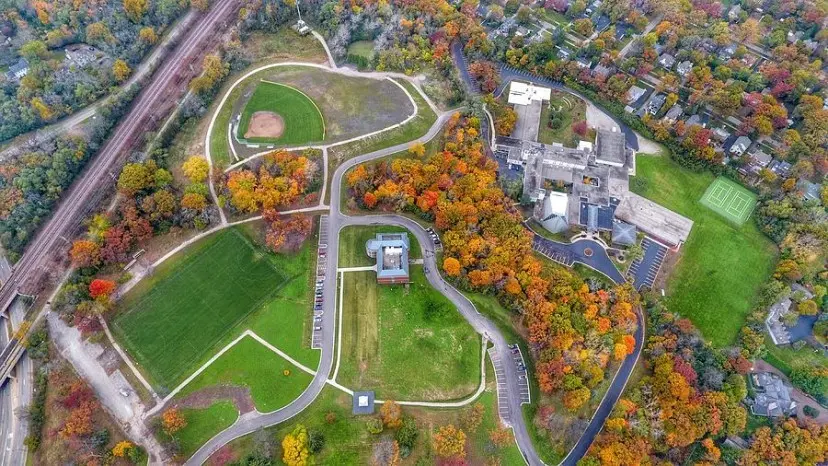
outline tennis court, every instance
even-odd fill
[[[701,203],[722,216],[738,225],[744,224],[750,216],[756,204],[757,199],[756,195],[734,181],[721,177],[719,177],[710,184],[701,199]]]

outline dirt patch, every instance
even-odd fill
[[[227,385],[220,385],[201,389],[173,402],[170,407],[182,408],[201,409],[205,409],[209,407],[219,400],[227,400],[232,401],[235,406],[242,414],[253,411],[255,407],[248,387],[244,387]]]
[[[677,252],[671,251],[668,252],[663,262],[653,286],[653,290],[667,289],[668,282],[672,273],[682,256],[683,249]]]
[[[278,113],[267,111],[256,111],[251,117],[247,130],[244,135],[245,138],[253,138],[257,137],[268,138],[278,138],[283,134],[285,127],[284,119]]]

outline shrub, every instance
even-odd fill
[[[383,425],[382,421],[378,418],[370,418],[366,423],[366,427],[369,433],[374,434],[380,434],[383,430]]]
[[[320,452],[323,448],[325,444],[325,439],[323,433],[319,431],[311,431],[309,435],[309,448],[312,453],[316,453]]]
[[[803,411],[806,416],[813,418],[815,418],[819,416],[820,412],[819,410],[808,405],[807,405],[803,407]]]

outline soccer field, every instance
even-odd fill
[[[162,264],[161,269],[130,292],[119,305],[122,312],[114,318],[113,328],[130,355],[139,363],[155,385],[170,390],[194,369],[194,365],[206,356],[226,333],[253,311],[271,299],[287,280],[277,268],[268,253],[256,247],[238,229],[228,229],[198,243],[182,253],[180,260]]]
[[[245,105],[241,115],[237,132],[238,137],[243,138],[247,132],[253,114],[260,111],[273,112],[281,116],[284,122],[284,131],[278,138],[259,137],[251,137],[247,141],[284,144],[301,144],[322,141],[325,137],[325,123],[321,112],[315,103],[306,94],[292,87],[267,81],[261,81],[257,85],[253,94]]]
[[[722,216],[738,225],[744,224],[750,216],[756,204],[757,196],[734,181],[721,177],[719,177],[708,187],[701,199],[701,203]]]

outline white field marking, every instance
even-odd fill
[[[337,333],[337,352],[336,363],[333,375],[330,379],[335,381],[337,377],[339,368],[340,367],[342,347],[342,316],[344,280],[344,272],[339,272],[339,278],[338,282],[339,288],[339,293]]]
[[[319,206],[323,206],[325,198],[327,193],[328,177],[328,148],[323,146],[322,151],[323,179],[321,195],[319,201]]]
[[[129,368],[132,373],[151,395],[156,400],[160,400],[160,397],[140,372],[133,362],[123,350],[119,344],[115,340],[105,319],[100,315],[98,315],[98,319],[102,326],[109,342]]]
[[[285,353],[265,340],[248,328],[236,338],[220,350],[204,364],[195,371],[168,395],[151,409],[144,414],[144,418],[149,418],[160,410],[183,389],[223,355],[246,337],[250,337],[270,350],[286,360],[296,367],[312,376],[316,376],[316,372],[295,360]]]
[[[338,268],[337,271],[341,273],[342,272],[350,272],[369,271],[373,271],[377,270],[375,265],[373,266],[364,266],[350,267],[346,267]]]

